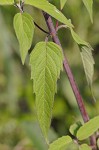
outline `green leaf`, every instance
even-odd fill
[[[92,83],[94,71],[94,64],[95,64],[92,53],[93,50],[89,43],[86,42],[79,37],[73,30],[74,29],[71,29],[71,33],[73,38],[77,44],[78,44],[81,51],[81,56],[83,64],[86,77],[88,84],[91,90],[92,93]],[[94,99],[93,92],[92,94],[92,95]]]
[[[34,92],[36,96],[36,102],[37,114],[40,126],[45,137],[47,137],[47,135],[49,128],[51,120],[53,104],[54,100],[54,95],[57,89],[56,87],[57,82],[57,78],[58,78],[60,74],[60,70],[62,70],[63,66],[63,56],[61,50],[59,46],[52,42],[39,42],[35,47],[30,56],[31,74],[31,79],[32,77],[33,81]]]
[[[46,12],[53,17],[59,21],[65,24],[69,27],[73,27],[73,26],[69,20],[58,10],[55,6],[51,4],[46,0],[38,0],[40,1],[36,0],[25,0],[25,4],[31,5],[40,9]]]
[[[84,4],[87,9],[90,16],[91,22],[93,22],[93,9],[92,8],[93,4],[93,0],[82,0]]]
[[[92,82],[94,71],[94,65],[95,63],[93,58],[92,53],[93,50],[91,46],[81,46],[81,57],[82,59],[85,72],[88,84],[91,90],[92,88]]]
[[[14,20],[14,28],[19,42],[20,48],[20,50],[22,62],[24,64],[25,59],[29,49],[30,49],[31,45],[34,32],[34,26],[33,19],[29,14],[25,13],[19,13],[15,15]]]
[[[0,5],[13,5],[14,4],[14,0],[0,0]]]
[[[74,31],[71,27],[71,30],[70,30],[73,38],[75,42],[79,45],[81,45],[84,46],[82,45],[88,46],[88,43],[81,39],[77,33],[75,32]]]
[[[80,121],[76,123],[72,125],[71,125],[69,130],[72,135],[76,136],[76,134],[78,130],[82,125]]]
[[[49,149],[47,150],[66,150],[66,148],[70,143],[71,145],[72,140],[70,136],[64,136],[60,138],[55,141],[49,145]]]
[[[62,10],[67,1],[68,0],[60,0],[61,10]]]
[[[83,140],[88,138],[89,137],[95,132],[99,129],[99,116],[97,116],[95,117],[86,123],[81,127],[80,128],[77,132],[77,136],[78,140]]]
[[[83,144],[79,146],[79,150],[92,150],[91,147],[86,144]]]

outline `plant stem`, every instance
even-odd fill
[[[50,33],[52,37],[53,42],[54,42],[60,46],[62,50],[64,57],[63,66],[64,64],[64,69],[67,74],[69,80],[73,91],[76,98],[76,100],[78,104],[80,112],[84,121],[85,122],[89,121],[89,117],[87,111],[86,111],[84,103],[78,88],[76,83],[74,79],[74,77],[71,70],[69,65],[68,62],[68,61],[65,55],[64,56],[64,52],[63,50],[59,39],[57,35],[57,33],[54,26],[51,18],[50,15],[44,12],[43,13],[44,17]],[[90,137],[90,144],[93,146],[97,145],[96,144],[95,136],[94,135]],[[94,150],[96,150],[95,148]]]
[[[75,81],[72,73],[67,60],[66,57],[65,55],[63,63],[65,71],[66,71],[68,77],[72,88],[78,104],[80,109],[80,111],[82,115],[84,122],[85,122],[89,121],[89,117],[85,109],[85,107],[81,96]],[[48,14],[44,13],[43,13],[48,27],[50,32],[52,36],[53,41],[61,47],[63,53],[64,53],[60,42],[55,29],[51,18]]]

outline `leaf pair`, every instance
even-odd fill
[[[99,128],[99,116],[97,116],[91,119],[83,125],[79,122],[76,123],[70,126],[70,130],[69,128],[70,133],[76,137],[78,137],[76,138],[80,141],[85,140],[95,133]],[[91,150],[91,147],[86,144],[83,144],[79,146],[79,150]]]
[[[49,43],[43,42],[39,42],[41,43],[38,43],[32,52],[30,56],[31,73],[31,77],[33,80],[34,93],[36,94],[36,102],[37,114],[40,125],[42,129],[42,131],[46,138],[47,135],[51,120],[52,110],[54,99],[54,95],[56,91],[56,83],[63,65],[62,63],[63,59],[62,53],[60,47],[52,42],[47,42]],[[34,26],[32,18],[30,15],[25,13],[21,14],[20,13],[16,15],[14,19],[14,26],[16,33],[18,39],[20,44],[20,51],[23,64],[29,48],[30,48],[33,36],[34,30]]]
[[[77,137],[78,140],[84,140],[88,138],[93,134],[95,133],[93,132],[96,132],[99,128],[99,115],[91,119],[83,125],[79,122],[75,123],[76,124],[71,125],[70,130],[69,128],[70,133],[76,137]]]
[[[47,137],[48,130],[50,126],[52,111],[54,99],[54,96],[57,89],[56,87],[57,83],[57,78],[58,78],[60,74],[60,70],[62,70],[63,64],[63,58],[61,50],[59,46],[52,42],[47,42],[49,43],[43,42],[41,42],[37,44],[34,49],[30,56],[31,73],[31,77],[33,80],[33,85],[34,92],[36,96],[36,102],[37,114],[38,118],[43,134]],[[19,40],[21,57],[23,59],[22,60],[23,65],[28,51],[31,45],[34,31],[34,25],[32,17],[29,14],[25,13],[18,13],[14,18],[14,27],[18,40]]]
[[[34,30],[34,25],[33,20],[31,16],[29,14],[25,13],[21,14],[19,13],[15,15],[14,20],[14,28],[20,45],[20,50],[22,62],[24,64],[25,59],[29,49],[30,49],[32,41]],[[71,23],[55,6],[51,4],[46,0],[39,1],[31,0],[25,0],[25,4],[31,5],[40,9],[46,12],[56,19],[65,24],[70,28],[72,28],[73,25]],[[12,0],[10,3],[6,0],[5,3],[10,4],[14,2]],[[0,4],[5,4],[3,3],[2,3]]]
[[[79,129],[77,132],[77,137],[79,140],[83,140],[88,138],[89,137],[93,134],[95,133],[93,132],[96,132],[99,128],[99,116],[97,116],[91,119],[91,120],[86,123],[81,127]]]
[[[60,70],[62,69],[63,63],[63,58],[62,53],[59,46],[51,42],[45,43],[47,42],[42,42],[38,44],[37,44],[30,56],[31,74],[31,78],[33,79],[34,87],[34,92],[36,96],[36,103],[37,113],[38,119],[43,133],[47,138],[47,135],[51,120],[52,110],[54,100],[54,96],[57,89],[56,87],[57,79],[58,78],[60,74]],[[28,51],[31,45],[34,31],[34,25],[32,17],[29,14],[25,13],[21,13],[23,14],[18,13],[14,18],[14,27],[20,46],[20,52],[23,65]],[[45,11],[50,14],[57,19],[62,22],[66,24],[71,27],[72,27],[71,23],[67,20],[63,14],[57,10],[55,6],[52,5],[45,0],[40,1],[26,0],[25,3],[25,4],[29,4]]]

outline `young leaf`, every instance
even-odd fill
[[[0,0],[0,5],[13,5],[14,4],[14,0]]]
[[[73,27],[73,26],[69,20],[58,10],[55,6],[51,4],[46,0],[38,0],[40,1],[36,0],[25,0],[25,4],[31,5],[40,9],[46,12],[53,17],[59,21],[65,24],[69,27]]]
[[[33,80],[33,86],[34,92],[36,96],[36,102],[37,114],[40,126],[45,137],[47,137],[48,130],[50,125],[52,113],[53,104],[54,100],[54,95],[56,91],[56,88],[57,80],[60,74],[60,70],[62,70],[63,64],[63,58],[61,50],[59,46],[52,42],[39,42],[35,47],[30,56],[31,73],[31,77]]]
[[[99,116],[97,116],[95,117],[86,123],[81,127],[80,128],[77,132],[77,136],[78,140],[83,140],[88,138],[89,137],[95,132],[99,129]]]
[[[93,4],[93,0],[82,0],[84,4],[87,9],[90,16],[91,22],[93,22],[93,9],[92,8]]]
[[[76,123],[72,125],[71,125],[69,130],[72,135],[76,136],[76,134],[78,130],[82,125],[81,122],[78,122]]]
[[[89,43],[86,42],[79,37],[73,30],[74,29],[71,29],[71,33],[73,38],[77,44],[78,44],[81,51],[81,56],[83,64],[86,77],[88,84],[91,90],[92,93],[92,82],[94,71],[94,64],[95,64],[92,54],[93,49],[92,48],[89,44]],[[92,94],[92,95],[94,99],[93,92]]]
[[[60,138],[55,141],[49,145],[49,149],[47,150],[66,150],[66,148],[70,143],[71,145],[72,140],[70,136],[64,136]]]
[[[28,14],[26,13],[19,13],[15,15],[14,20],[14,28],[19,42],[20,48],[20,50],[22,62],[24,64],[25,59],[29,49],[30,49],[30,48],[32,41],[34,30],[34,25],[32,17]]]
[[[79,150],[92,150],[91,147],[86,144],[83,144],[79,146]]]
[[[68,0],[60,0],[61,10],[62,10],[67,1]]]

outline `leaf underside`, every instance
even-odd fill
[[[46,138],[47,136],[47,135],[51,120],[52,111],[54,99],[54,95],[57,90],[57,85],[56,87],[57,82],[57,78],[58,80],[60,74],[60,70],[62,70],[63,65],[62,60],[63,62],[63,58],[61,50],[59,46],[52,42],[39,42],[35,47],[30,56],[31,73],[31,77],[33,80],[33,89],[36,96],[36,107],[38,119],[43,133]]]

